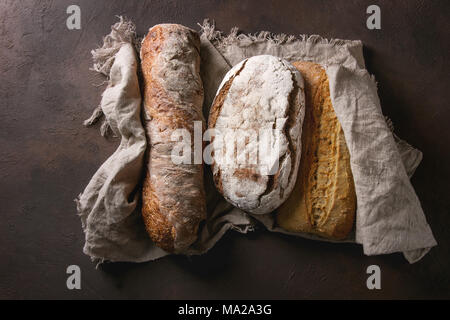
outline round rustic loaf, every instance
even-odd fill
[[[261,55],[244,60],[232,68],[223,79],[212,105],[209,117],[209,129],[214,129],[212,153],[213,157],[212,170],[216,187],[226,200],[245,211],[257,214],[264,214],[273,211],[285,201],[295,185],[301,154],[301,132],[305,112],[304,81],[299,71],[288,62],[280,58],[268,55]]]

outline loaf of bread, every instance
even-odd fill
[[[174,24],[160,24],[150,29],[142,44],[141,51],[141,59],[144,87],[144,117],[148,144],[146,164],[147,170],[142,192],[142,214],[146,229],[152,240],[160,247],[169,252],[182,253],[196,240],[199,223],[206,217],[205,192],[203,182],[203,164],[175,164],[171,157],[176,142],[172,141],[172,133],[178,129],[185,129],[194,137],[194,121],[204,122],[202,114],[203,88],[200,76],[199,36],[195,31],[183,26]]]
[[[296,185],[291,195],[287,200],[277,211],[276,218],[278,225],[288,231],[317,234],[324,237],[338,240],[345,239],[351,230],[354,223],[356,200],[354,185],[350,164],[350,157],[342,129],[335,113],[331,102],[328,79],[325,71],[320,65],[310,62],[294,62],[294,66],[300,71],[305,80],[306,112],[302,137],[302,157]]]
[[[238,64],[228,72],[220,85],[210,111],[208,127],[217,130],[213,141],[214,161],[212,168],[215,186],[228,202],[245,211],[257,214],[265,214],[273,211],[288,197],[295,183],[301,152],[301,133],[304,114],[304,86],[301,74],[288,61],[269,55],[262,55],[247,59]],[[219,134],[222,142],[218,144]],[[275,146],[271,149],[263,146]]]

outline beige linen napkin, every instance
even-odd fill
[[[383,117],[376,90],[376,83],[364,68],[361,41],[327,40],[317,36],[300,36],[272,35],[266,31],[255,35],[238,35],[236,27],[225,37],[206,21],[202,24],[201,48],[201,73],[205,91],[205,102],[203,110],[206,118],[217,89],[224,75],[233,65],[248,57],[261,54],[271,54],[291,61],[304,60],[320,63],[326,68],[329,77],[331,97],[338,118],[342,125],[351,156],[351,165],[354,177],[358,204],[355,232],[346,242],[356,242],[363,245],[364,253],[368,255],[402,252],[410,263],[418,261],[436,244],[417,197],[408,179],[420,162],[422,153],[392,134]],[[145,232],[141,218],[139,205],[140,185],[143,169],[143,156],[146,146],[145,137],[140,118],[141,99],[137,74],[137,56],[132,47],[136,43],[133,23],[122,20],[112,27],[112,32],[105,38],[103,47],[94,51],[94,69],[109,77],[109,84],[103,95],[101,104],[86,124],[91,124],[103,114],[107,117],[101,133],[106,133],[109,125],[122,140],[117,150],[97,171],[82,194],[77,198],[77,207],[86,237],[84,252],[97,262],[110,261],[126,261],[139,262],[157,259],[168,254],[155,246]],[[200,227],[199,238],[185,254],[190,255],[206,253],[230,228],[242,233],[250,232],[258,221],[271,231],[291,234],[317,240],[328,241],[319,237],[306,234],[288,233],[275,225],[273,215],[250,215],[230,205],[215,190],[210,170],[205,170],[205,186],[207,194],[207,219]]]

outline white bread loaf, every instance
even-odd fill
[[[216,186],[228,202],[246,211],[257,214],[269,213],[281,205],[291,192],[295,184],[301,153],[301,133],[305,110],[304,83],[301,75],[296,68],[283,59],[268,55],[262,55],[247,59],[238,64],[227,73],[219,88],[211,108],[208,126],[217,130],[222,137],[223,145],[214,146],[214,161],[212,169]],[[272,145],[279,148],[262,153],[262,138],[260,129],[266,129],[272,140]],[[256,156],[256,163],[249,160],[244,163],[234,160],[250,159],[251,155]],[[239,146],[239,139],[245,147],[245,153]],[[226,143],[235,140],[235,146]],[[217,143],[220,139],[216,136],[213,141]],[[258,134],[256,140],[253,132]]]

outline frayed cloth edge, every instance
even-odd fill
[[[132,44],[136,51],[139,52],[141,43],[136,34],[136,27],[134,23],[122,16],[116,16],[119,18],[119,22],[115,23],[111,28],[111,32],[103,38],[103,45],[100,47],[91,51],[93,62],[93,66],[89,69],[107,77],[106,84],[110,85],[110,79],[109,79],[111,68],[115,60],[115,56],[124,44]],[[92,126],[104,115],[100,105],[94,109],[94,110],[91,116],[83,122],[83,126]],[[104,119],[100,128],[100,132],[103,137],[107,137],[112,130],[111,129],[109,124],[106,119]]]
[[[253,34],[251,33],[239,33],[239,29],[237,27],[233,27],[227,35],[220,31],[216,30],[214,21],[211,23],[209,19],[205,19],[202,24],[198,23],[201,29],[201,31],[206,37],[210,41],[218,48],[222,48],[234,44],[253,42],[253,43],[264,42],[268,41],[277,45],[292,43],[297,42],[302,42],[312,44],[327,44],[333,46],[337,45],[360,44],[359,40],[328,39],[318,35],[311,35],[301,34],[297,36],[281,33],[277,34],[267,31],[261,31]]]

